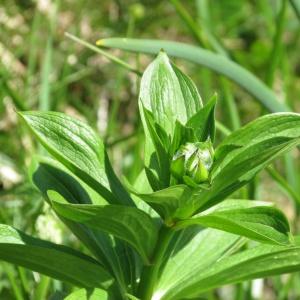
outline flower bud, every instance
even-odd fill
[[[210,141],[206,141],[208,142],[188,143],[181,146],[174,156],[171,165],[171,173],[177,180],[181,181],[185,181],[183,177],[189,177],[193,183],[198,184],[208,181],[209,177],[209,173],[213,163],[213,149]]]

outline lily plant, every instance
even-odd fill
[[[292,236],[286,216],[270,202],[229,198],[233,193],[248,183],[274,159],[300,143],[300,115],[295,113],[279,113],[262,116],[229,135],[217,145],[215,139],[215,115],[216,95],[204,105],[193,81],[170,61],[164,52],[160,52],[156,59],[149,65],[142,76],[139,99],[139,109],[145,135],[144,168],[133,185],[118,178],[113,169],[102,140],[87,124],[62,113],[33,111],[19,113],[34,135],[52,157],[40,157],[31,169],[32,180],[60,219],[80,241],[84,247],[84,253],[65,246],[32,237],[8,225],[0,225],[0,259],[72,284],[79,288],[64,299],[120,299],[161,300],[198,299],[207,292],[223,285],[300,270],[300,237]]]

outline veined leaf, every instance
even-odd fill
[[[153,295],[153,299],[173,299],[172,296],[168,297],[169,294],[176,295],[176,291],[183,289],[188,285],[190,279],[201,274],[211,267],[218,260],[231,254],[240,248],[244,244],[244,240],[235,235],[212,229],[200,229],[194,226],[185,229],[180,232],[177,232],[173,242],[173,248],[170,247],[170,252],[165,256],[166,260],[162,268],[160,277],[158,280],[158,284]]]
[[[159,173],[169,171],[169,167],[164,167],[160,168],[162,164],[158,157],[154,154],[157,148],[153,140],[153,129],[157,130],[159,128],[151,128],[144,111],[145,109],[153,115],[154,123],[157,123],[166,133],[167,140],[171,140],[174,134],[176,121],[180,121],[183,124],[202,107],[201,98],[193,82],[176,67],[170,63],[166,54],[161,51],[157,57],[147,68],[142,77],[139,99],[139,109],[146,137],[145,144],[145,165],[148,169],[148,176],[152,183],[152,186],[156,186],[156,181],[150,170],[155,170],[162,183],[169,180],[166,178],[162,179]],[[164,142],[165,150],[168,143]],[[165,158],[163,162],[169,162]],[[167,187],[165,185],[159,188]],[[159,169],[162,171],[158,172]]]
[[[67,247],[58,245],[31,237],[7,225],[0,225],[0,259],[32,270],[60,280],[68,282],[78,286],[87,287],[101,287],[106,289],[112,284],[113,279],[109,273],[95,260],[88,256]]]
[[[215,154],[216,159],[221,161],[228,155],[231,150],[236,149],[240,152],[242,147],[247,147],[267,139],[276,137],[297,138],[300,136],[300,114],[294,113],[275,113],[260,117],[251,122],[239,129],[235,131],[224,139],[221,144],[217,148]]]
[[[97,205],[71,204],[61,203],[65,201],[59,194],[50,191],[48,195],[52,202],[53,207],[57,214],[67,219],[81,223],[90,228],[99,230],[113,235],[118,238],[127,242],[139,253],[146,263],[148,263],[157,239],[157,228],[149,215],[139,209],[132,207],[117,205],[111,205],[101,206]]]
[[[106,269],[112,273],[123,290],[127,290],[127,286],[131,284],[132,276],[136,269],[135,262],[132,251],[126,243],[120,240],[116,240],[111,236],[105,233],[93,230],[84,225],[59,216],[62,221],[83,244],[90,250],[92,254],[102,262]],[[70,175],[68,170],[58,163],[50,159],[40,158],[40,163],[33,172],[32,177],[34,183],[46,199],[50,202],[47,195],[48,191],[55,191],[63,196],[69,203],[78,204],[91,204],[93,200],[95,204],[106,204],[100,197],[94,190]]]
[[[214,228],[232,233],[265,243],[276,244],[289,244],[289,237],[290,229],[287,219],[281,211],[271,206],[262,206],[261,202],[245,200],[228,200],[223,203],[221,207],[213,210],[211,213],[209,210],[188,219],[180,221],[176,224],[175,228],[180,229],[193,225],[197,225]]]
[[[102,142],[100,138],[96,135],[92,129],[84,123],[68,116],[62,113],[52,112],[21,112],[20,115],[25,121],[31,130],[41,143],[53,156],[70,170],[77,176],[89,185],[108,201],[112,203],[132,204],[132,201],[113,172]]]
[[[182,58],[200,65],[227,77],[232,80],[252,95],[264,106],[271,112],[275,112],[290,111],[290,108],[278,101],[274,92],[253,74],[241,66],[225,57],[199,47],[183,43],[163,40],[139,39],[117,38],[109,38],[105,39],[102,39],[97,42],[97,45],[107,47],[120,49],[140,53],[157,54],[162,48],[171,56]]]
[[[105,290],[97,289],[88,289],[90,290],[84,289],[80,289],[70,294],[66,297],[65,296],[64,300],[106,300],[111,300],[111,298]]]
[[[288,151],[293,147],[300,143],[300,115],[295,113],[280,113],[262,117],[245,126],[229,136],[217,147],[215,154],[215,160],[211,174],[212,185],[210,190],[198,192],[194,195],[196,204],[198,203],[199,210],[203,211],[224,199],[238,189],[250,181],[256,174],[270,163],[276,157]]]
[[[200,272],[179,285],[160,299],[166,300],[193,299],[204,292],[223,285],[241,282],[243,281],[272,276],[285,273],[295,272],[300,270],[300,254],[299,237],[297,237],[297,246],[292,247],[286,246],[281,246],[261,245],[219,260],[203,272]]]
[[[164,219],[167,224],[172,224],[174,219],[178,217],[176,213],[183,206],[187,206],[187,202],[191,198],[192,190],[188,186],[184,185],[175,185],[177,186],[172,186],[168,188],[157,191],[153,193],[145,194],[141,194],[135,191],[135,194],[149,205]]]
[[[193,82],[176,67],[170,63],[166,54],[161,51],[157,57],[146,69],[141,80],[141,84],[139,100],[145,108],[153,113],[155,121],[170,135],[172,136],[174,132],[175,121],[178,120],[183,124],[202,107],[201,99]]]

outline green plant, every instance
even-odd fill
[[[39,157],[36,165],[31,168],[32,180],[59,217],[86,247],[90,255],[84,254],[70,248],[34,238],[7,225],[0,225],[0,259],[22,266],[83,288],[69,295],[66,299],[143,299],[192,299],[222,285],[299,270],[300,266],[300,238],[292,237],[287,219],[282,212],[266,202],[226,198],[247,183],[274,158],[300,143],[300,115],[295,113],[279,113],[267,115],[259,118],[231,134],[216,146],[214,111],[217,99],[214,95],[204,107],[194,82],[170,62],[166,54],[162,51],[144,73],[141,82],[139,108],[145,134],[145,167],[133,186],[126,182],[122,184],[114,172],[102,141],[87,124],[60,113],[54,112],[23,112],[19,113],[34,135],[54,159]],[[253,241],[246,247],[247,238]]]

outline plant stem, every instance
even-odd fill
[[[156,246],[154,250],[154,255],[151,262],[151,265],[144,267],[141,276],[138,293],[138,297],[144,300],[151,300],[152,296],[157,280],[158,274],[163,258],[168,246],[171,239],[175,231],[168,227],[163,226],[160,231],[159,237]]]

